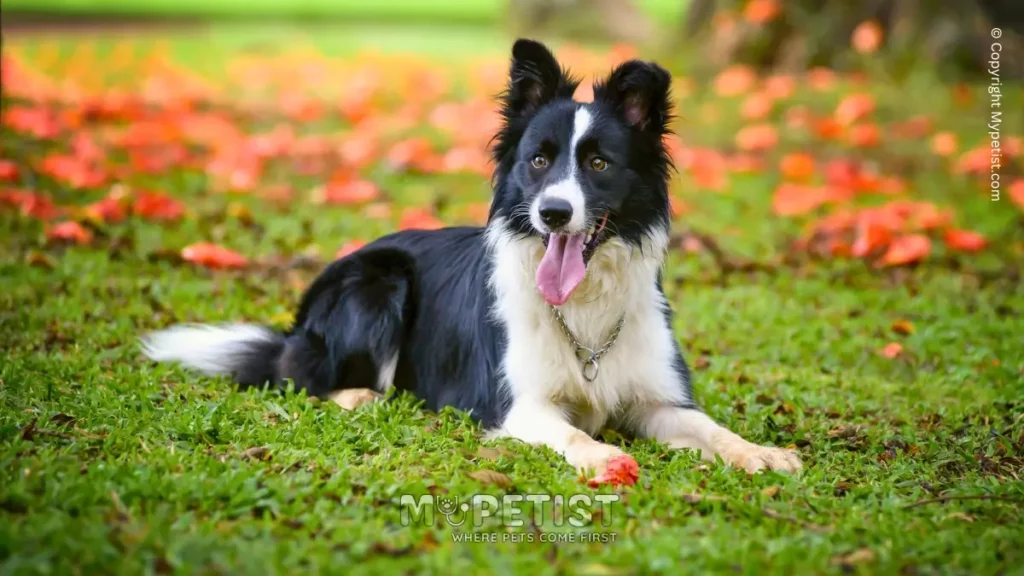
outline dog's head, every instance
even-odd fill
[[[595,84],[593,103],[580,103],[571,99],[579,82],[565,72],[545,45],[529,40],[518,40],[513,47],[509,84],[503,98],[504,127],[496,137],[492,152],[496,166],[495,196],[490,215],[491,220],[500,217],[512,233],[541,239],[546,249],[537,271],[537,287],[550,305],[563,305],[583,279],[590,259],[613,237],[636,247],[654,230],[667,228],[669,217],[667,180],[670,162],[663,143],[671,113],[669,73],[655,64],[634,60],[619,65],[607,78]]]

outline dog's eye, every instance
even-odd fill
[[[536,154],[531,160],[531,165],[535,168],[540,169],[544,168],[548,166],[548,160],[545,155],[541,154]]]
[[[601,157],[595,156],[590,161],[590,166],[592,170],[600,172],[605,170],[608,166],[607,161]]]

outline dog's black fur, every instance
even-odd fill
[[[322,396],[341,389],[374,388],[382,367],[397,354],[393,386],[416,394],[431,410],[449,406],[468,411],[486,427],[499,426],[512,401],[498,379],[508,334],[494,313],[495,293],[489,282],[496,263],[485,242],[486,228],[461,227],[432,231],[407,231],[389,235],[328,266],[304,295],[292,329],[273,340],[249,342],[233,362],[235,379],[244,386],[282,385],[288,378],[311,395]],[[632,60],[620,66],[603,82],[596,85],[594,102],[603,112],[593,130],[601,134],[601,152],[620,169],[588,176],[587,198],[589,222],[608,213],[607,232],[638,248],[654,226],[668,228],[667,178],[671,164],[662,142],[670,119],[669,74],[654,64]],[[529,169],[529,155],[548,146],[567,146],[566,134],[572,133],[573,95],[578,82],[562,70],[544,45],[521,40],[514,46],[509,86],[502,98],[503,128],[493,141],[494,196],[488,221],[503,218],[510,234],[525,236],[541,234],[531,223],[525,208],[547,181]],[[691,399],[686,365],[679,354],[676,367]]]

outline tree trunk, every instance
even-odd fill
[[[994,41],[999,42],[1000,69],[1004,78],[1024,79],[1024,9],[1014,5],[1014,0],[866,0],[859,2],[819,0],[780,0],[762,3],[777,6],[778,14],[759,18],[748,10],[750,2],[731,0],[693,0],[682,23],[681,37],[684,43],[695,46],[708,46],[706,64],[715,68],[738,62],[764,69],[793,72],[817,66],[845,69],[856,64],[858,55],[851,46],[851,39],[859,24],[876,20],[883,33],[880,54],[888,56],[894,73],[905,73],[926,63],[937,68],[944,75],[959,78],[987,76]],[[992,30],[998,26],[1002,35],[995,41]]]
[[[649,38],[653,30],[652,24],[632,0],[511,0],[508,5],[508,15],[514,31],[520,35],[531,36],[547,33],[556,33],[561,36],[582,40],[610,39],[615,41],[638,42]]]

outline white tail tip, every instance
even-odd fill
[[[248,324],[231,324],[218,326],[194,324],[183,324],[149,334],[141,340],[143,351],[151,360],[162,362],[177,362],[208,375],[229,374],[237,368],[237,362],[254,343],[271,342],[278,338],[277,334],[271,330],[261,326]]]

